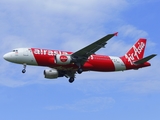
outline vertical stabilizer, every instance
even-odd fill
[[[132,47],[125,55],[125,58],[128,59],[128,63],[129,61],[132,65],[135,61],[142,59],[143,58],[146,45],[146,39],[142,38],[138,40]]]

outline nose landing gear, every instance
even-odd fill
[[[26,71],[26,69],[24,69],[23,68],[22,73],[25,73]]]
[[[23,68],[22,73],[25,73],[26,71],[26,64],[23,64]]]

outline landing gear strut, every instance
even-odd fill
[[[25,73],[26,71],[26,64],[23,64],[23,68],[22,73]]]
[[[77,65],[78,67],[77,73],[80,74],[84,71],[83,70],[81,67],[83,67],[79,64]]]
[[[74,82],[74,77],[70,77],[69,80],[70,83]]]

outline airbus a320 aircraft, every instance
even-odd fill
[[[107,41],[113,37],[113,36],[117,36],[118,32],[113,34],[109,34],[102,38],[83,48],[75,52],[69,52],[56,50],[52,50],[37,48],[19,48],[15,49],[11,52],[7,53],[3,56],[4,59],[10,62],[21,64],[22,64],[24,68],[23,67],[22,73],[26,73],[26,66],[29,65],[42,66],[46,66],[50,68],[51,69],[48,69],[44,70],[44,77],[50,79],[54,79],[60,77],[65,77],[69,78],[69,82],[71,83],[74,81],[76,73],[81,74],[82,72],[89,71],[109,72],[116,71],[121,71],[133,69],[137,70],[137,69],[149,66],[151,65],[148,61],[157,55],[153,54],[143,58],[144,53],[146,45],[146,39],[142,38],[137,41],[133,46],[125,55],[120,57],[101,55],[96,54],[94,53],[100,49],[100,48],[104,48],[107,43]]]

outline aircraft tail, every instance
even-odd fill
[[[143,58],[145,50],[146,44],[146,39],[142,38],[140,38],[132,47],[125,55],[125,57],[128,61],[128,63],[129,61],[131,65],[136,64],[134,65],[142,64],[148,61],[157,55],[155,54],[153,54],[148,56],[144,58]]]
[[[132,47],[125,55],[125,57],[133,61],[136,61],[143,58],[146,45],[146,39],[141,38],[141,39],[138,40]]]

